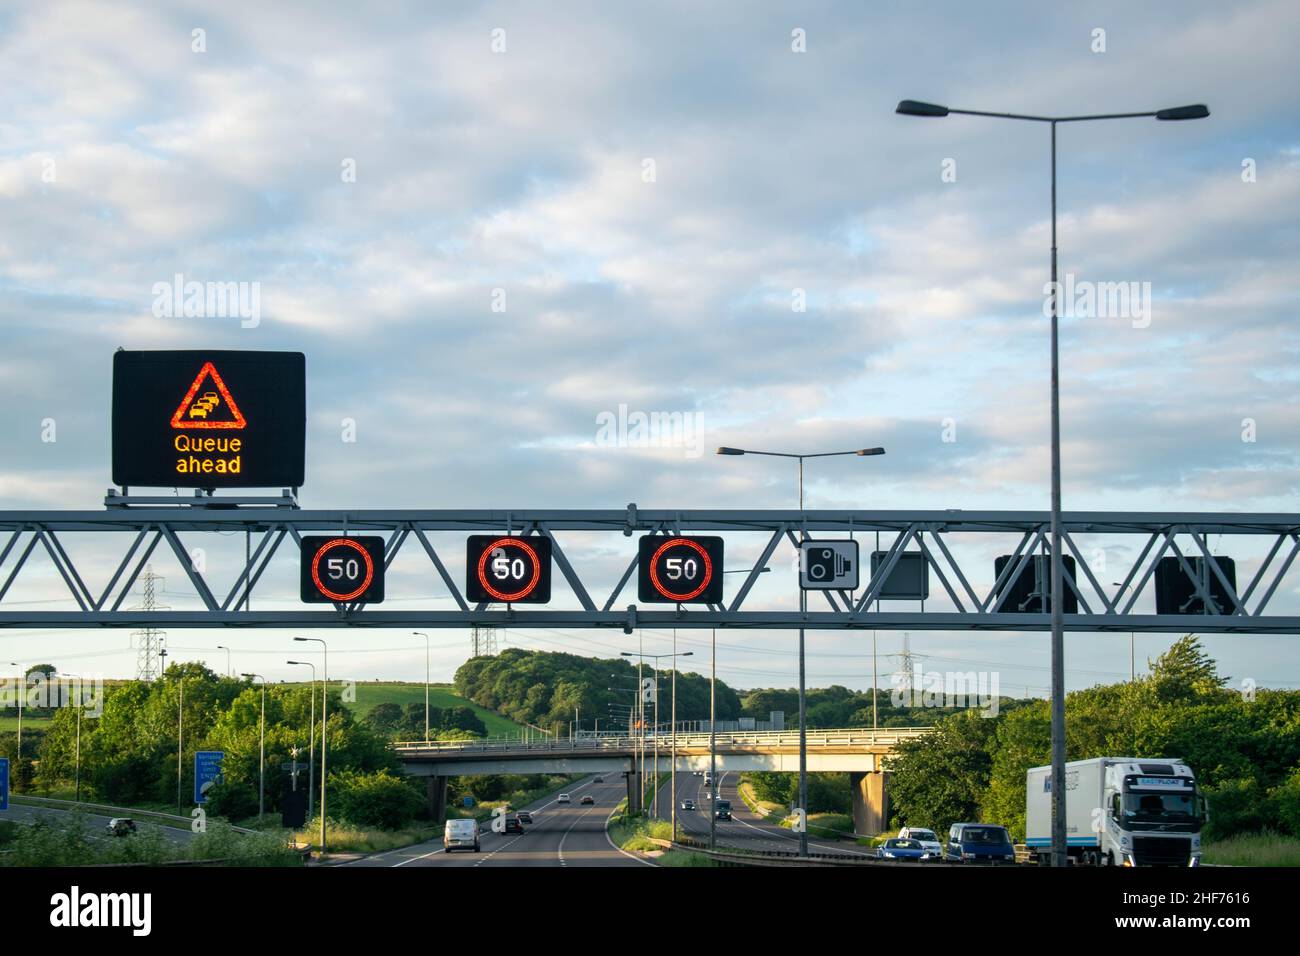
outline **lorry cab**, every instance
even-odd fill
[[[1074,863],[1089,865],[1162,866],[1198,866],[1201,854],[1200,833],[1208,814],[1192,768],[1183,760],[1164,758],[1102,757],[1066,763],[1065,825],[1068,855]],[[1050,857],[1052,792],[1051,767],[1029,768],[1026,783],[1026,846],[1043,863]]]

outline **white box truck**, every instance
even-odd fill
[[[1071,862],[1095,865],[1154,866],[1198,866],[1200,858],[1200,831],[1206,819],[1206,807],[1191,768],[1181,760],[1120,757],[1074,761],[1066,764],[1066,835]],[[1047,766],[1027,770],[1026,845],[1041,863],[1049,862],[1051,849],[1051,767]]]

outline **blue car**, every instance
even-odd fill
[[[1014,847],[1005,827],[989,824],[961,823],[951,826],[945,858],[950,862],[996,864],[1012,864],[1016,863]]]
[[[926,862],[940,859],[935,851],[926,848],[917,840],[901,838],[893,838],[886,841],[879,849],[878,855],[881,860]]]

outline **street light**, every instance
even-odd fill
[[[218,645],[215,649],[226,651],[227,657],[227,677],[233,676],[233,673],[231,665],[231,650],[228,646]]]
[[[262,681],[261,697],[260,739],[259,750],[259,826],[262,821],[264,810],[265,756],[265,718],[266,680],[263,676],[253,673],[242,673],[242,677],[250,679],[258,679]]]
[[[420,636],[424,637],[426,645],[426,669],[425,692],[425,735],[424,739],[425,743],[429,743],[429,716],[430,712],[429,697],[429,635],[424,632],[411,632],[415,636]]]
[[[805,661],[805,630],[801,623],[798,633],[799,681],[799,806],[807,816],[807,771]],[[849,456],[877,456],[885,454],[885,449],[881,447],[864,448],[850,451],[807,454],[761,451],[724,447],[717,448],[718,455],[758,455],[775,457],[794,458],[798,460],[798,486],[799,508],[802,512],[804,505],[804,459],[809,458]],[[806,826],[799,834],[800,856],[807,856],[808,850]],[[801,621],[806,613],[806,593],[801,586],[799,594]],[[715,780],[713,790],[717,789]]]
[[[18,684],[17,745],[17,761],[18,771],[21,775],[22,757],[22,719],[23,701],[26,691],[26,681],[27,673],[18,662],[9,662],[12,667],[19,668]]]
[[[315,642],[321,644],[323,650],[322,693],[322,714],[321,759],[322,773],[320,787],[321,814],[320,837],[320,851],[322,862],[326,851],[327,826],[326,821],[327,743],[327,705],[328,683],[328,659],[326,642],[322,639],[314,638],[294,637],[295,642]]]
[[[896,108],[898,114],[923,117],[941,117],[958,114],[1048,123],[1050,128],[1051,192],[1051,247],[1050,254],[1051,290],[1050,345],[1051,361],[1050,389],[1051,471],[1051,609],[1051,708],[1052,866],[1068,866],[1065,812],[1065,720],[1063,620],[1062,600],[1064,595],[1061,553],[1061,513],[1059,363],[1058,349],[1059,303],[1056,195],[1056,136],[1058,123],[1131,118],[1154,118],[1164,121],[1201,119],[1210,115],[1206,105],[1197,104],[1153,111],[1054,117],[955,109],[915,100],[901,100]]]
[[[315,695],[316,670],[314,663],[291,660],[285,662],[290,665],[310,667],[312,672],[312,682],[310,690],[310,733],[309,756],[309,781],[307,814],[310,819],[314,805],[314,767],[315,733],[314,705]]]

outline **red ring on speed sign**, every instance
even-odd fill
[[[355,540],[344,538],[338,538],[327,542],[318,549],[312,559],[311,566],[312,580],[318,591],[326,597],[337,602],[350,601],[362,595],[370,586],[373,580],[374,571],[373,560],[365,547]],[[364,561],[366,570],[363,583],[356,590],[346,593],[332,592],[322,581],[319,574],[319,563],[325,552],[337,546],[349,547],[359,552]]]
[[[541,561],[535,550],[523,538],[506,537],[493,542],[481,552],[476,571],[479,582],[484,589],[499,601],[506,603],[517,601],[527,596],[537,587],[541,577]],[[532,577],[520,591],[508,593],[499,591],[489,582],[485,567],[488,558],[495,549],[515,546],[525,552],[532,564]]]
[[[711,561],[706,549],[694,540],[685,538],[674,538],[668,540],[655,551],[650,560],[650,574],[652,586],[664,597],[676,601],[688,601],[700,595],[711,584],[712,570]],[[701,557],[703,565],[702,583],[694,590],[688,593],[678,593],[670,591],[660,582],[658,574],[658,560],[665,550],[675,546],[686,546],[694,549]]]

